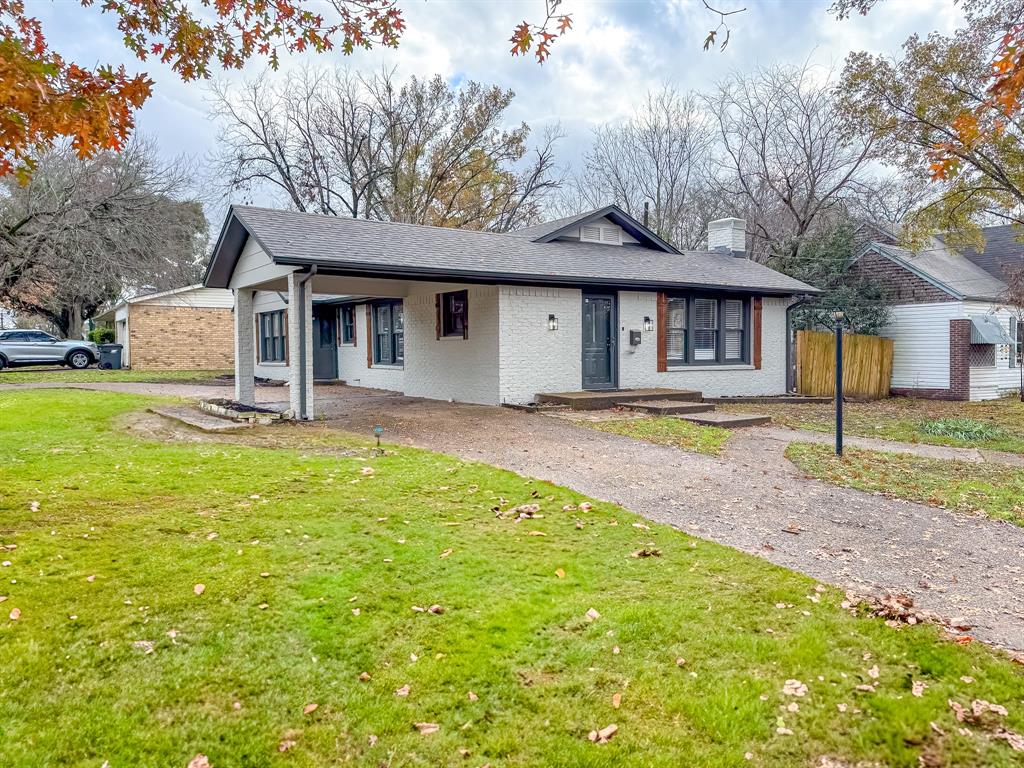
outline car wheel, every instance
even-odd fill
[[[87,368],[92,362],[91,356],[88,352],[81,350],[75,350],[68,355],[67,360],[67,364],[73,368],[79,370]]]
[[[0,370],[3,370],[6,366],[7,368],[7,363],[6,358],[1,355],[0,356]]]

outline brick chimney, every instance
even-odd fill
[[[725,218],[709,222],[708,227],[708,250],[729,253],[735,257],[746,258],[746,223],[744,219],[736,218]]]

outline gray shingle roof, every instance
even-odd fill
[[[232,213],[275,262],[295,265],[317,264],[320,269],[348,273],[427,279],[458,278],[489,281],[558,284],[596,284],[626,287],[705,287],[761,292],[771,294],[818,293],[815,288],[751,261],[718,253],[696,252],[672,253],[641,247],[572,242],[538,243],[515,235],[326,216],[246,206],[233,206]],[[212,264],[209,275],[224,275],[222,267]],[[221,257],[220,248],[214,254],[215,261]]]
[[[1024,234],[1021,228],[1010,225],[983,227],[982,232],[985,239],[984,251],[980,252],[973,248],[965,248],[962,252],[965,257],[994,277],[1000,279],[1004,276],[1003,267],[1024,266],[1024,243],[1016,239]],[[944,237],[940,236],[940,240],[944,241]]]
[[[916,253],[910,250],[887,244],[873,243],[872,246],[884,254],[909,268],[916,273],[959,298],[990,300],[999,300],[1006,289],[1005,283],[990,274],[966,257],[942,247],[927,249]]]

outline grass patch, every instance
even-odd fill
[[[844,428],[848,434],[915,443],[977,448],[1024,453],[1024,404],[1014,397],[982,402],[937,401],[909,398],[891,398],[879,401],[844,404]],[[774,423],[795,428],[831,433],[835,426],[834,406],[830,403],[795,404],[773,403],[717,405],[719,409],[730,412],[755,412],[772,416]],[[971,426],[966,430],[949,429],[957,424]]]
[[[563,511],[583,498],[570,490],[429,452],[394,446],[378,458],[365,439],[333,433],[338,455],[214,442],[163,443],[141,440],[116,427],[146,399],[108,393],[43,390],[0,393],[0,541],[7,546],[0,639],[2,750],[4,766],[183,766],[199,752],[215,766],[614,766],[743,765],[776,766],[815,765],[822,755],[910,768],[924,752],[943,765],[1015,766],[1020,755],[978,730],[961,735],[946,700],[984,699],[1007,706],[1006,728],[1024,731],[1024,677],[1020,668],[982,647],[943,642],[932,626],[894,628],[840,610],[841,594],[829,589],[814,603],[813,581],[750,556],[698,540],[605,503]],[[541,517],[517,521],[494,512],[539,503]],[[590,744],[586,733],[614,722],[620,730],[607,745]],[[881,670],[874,693],[856,692],[874,664]],[[809,692],[800,698],[782,693],[786,679],[802,680]],[[647,545],[661,550],[661,557],[633,558],[629,553]],[[422,736],[414,723],[436,723],[438,732]],[[922,698],[911,695],[912,681],[928,683]],[[441,615],[411,609],[437,603]],[[282,434],[301,434],[304,427],[279,426]]]
[[[6,368],[0,371],[0,389],[5,384],[50,383],[87,383],[110,382],[167,383],[206,381],[234,372],[228,370],[183,370],[161,371],[139,371],[127,369],[113,370],[90,368],[82,370],[64,369],[43,369],[27,367],[25,368]]]
[[[978,513],[1024,525],[1024,469],[999,465],[943,460],[879,451],[846,448],[842,458],[836,456],[829,446],[796,443],[789,446],[786,454],[801,470],[814,477],[838,485],[966,512]]]
[[[718,455],[730,434],[729,430],[718,427],[702,426],[673,417],[643,417],[645,418],[611,420],[595,422],[579,422],[584,426],[589,426],[604,432],[626,436],[652,443],[671,446],[690,451],[711,455]]]

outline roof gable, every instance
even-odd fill
[[[606,219],[619,226],[633,238],[645,247],[670,253],[680,253],[677,249],[616,205],[612,204],[601,208],[529,227],[515,230],[507,234],[528,239],[533,242],[544,243],[558,239],[590,222]]]
[[[941,246],[916,252],[885,243],[873,242],[866,245],[852,261],[857,262],[869,253],[876,253],[890,260],[917,277],[924,280],[958,300],[968,299],[999,300],[1006,288],[1005,283],[989,274],[965,257]]]

